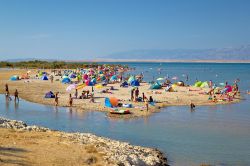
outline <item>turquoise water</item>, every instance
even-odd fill
[[[171,165],[198,165],[201,163],[207,163],[219,165],[250,165],[250,95],[243,95],[245,99],[242,102],[235,104],[212,106],[201,106],[196,108],[196,111],[191,112],[189,108],[184,106],[172,107],[165,108],[159,113],[154,114],[148,118],[142,118],[130,120],[116,119],[111,119],[103,113],[91,111],[83,113],[74,111],[67,108],[57,108],[28,102],[21,100],[17,106],[14,102],[5,103],[4,96],[0,96],[0,103],[4,106],[0,110],[0,116],[12,119],[22,120],[30,124],[40,125],[55,129],[66,131],[71,131],[90,132],[98,135],[131,142],[133,144],[159,148],[167,154]],[[168,63],[164,64],[148,63],[130,63],[130,66],[136,66],[136,72],[145,72],[145,80],[150,80],[154,77],[163,76],[167,74],[171,77],[176,76],[182,79],[182,74],[188,74],[190,83],[196,79],[208,80],[212,78],[215,82],[232,81],[237,78],[241,80],[239,85],[243,92],[250,88],[250,64],[188,64]],[[162,67],[162,73],[159,75],[156,68]]]

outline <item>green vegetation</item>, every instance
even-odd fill
[[[33,61],[27,61],[15,62],[11,62],[1,61],[0,64],[0,68],[21,68],[38,69],[36,68],[43,69],[63,69],[82,68],[95,67],[99,64],[95,63],[81,62],[73,62],[55,61],[51,62],[45,61],[35,60]]]

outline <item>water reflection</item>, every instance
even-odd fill
[[[19,100],[18,102],[14,102],[14,111],[17,111],[19,108]]]
[[[9,111],[9,104],[10,104],[8,99],[7,98],[6,96],[5,99],[5,110],[8,111]]]

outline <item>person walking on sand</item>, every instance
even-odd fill
[[[94,92],[92,92],[90,98],[90,102],[92,103],[96,102],[94,100]]]
[[[132,89],[131,92],[131,101],[134,101],[134,89]]]
[[[143,103],[145,100],[145,95],[143,91],[142,96]]]
[[[136,88],[135,93],[135,100],[137,100],[139,95],[139,90],[140,89]]]
[[[54,79],[53,75],[50,76],[51,83],[53,83],[53,79]]]
[[[149,103],[148,99],[145,99],[145,104],[147,112],[149,109]]]
[[[75,95],[75,99],[79,98],[78,97],[78,90],[76,88]]]
[[[69,106],[72,107],[73,103],[73,99],[71,94],[69,94]]]
[[[86,95],[87,100],[89,95],[89,90],[87,90]]]
[[[212,89],[213,87],[213,83],[211,79],[209,82],[209,88]]]
[[[19,99],[18,90],[16,89],[14,93],[14,99],[15,103],[17,99],[19,103]]]
[[[56,92],[55,97],[55,106],[58,106],[59,100],[58,96],[59,92]]]

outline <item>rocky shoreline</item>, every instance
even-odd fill
[[[21,121],[11,120],[0,117],[0,128],[6,128],[16,130],[28,131],[41,132],[59,132],[62,139],[63,138],[71,139],[73,143],[86,144],[90,144],[95,146],[99,150],[105,153],[104,159],[105,159],[107,163],[114,163],[120,166],[140,165],[159,166],[167,166],[167,159],[162,152],[156,149],[130,145],[129,143],[125,142],[118,141],[102,137],[97,136],[93,134],[87,133],[70,133],[55,131],[51,130],[48,128],[37,126],[29,126],[25,123]]]

